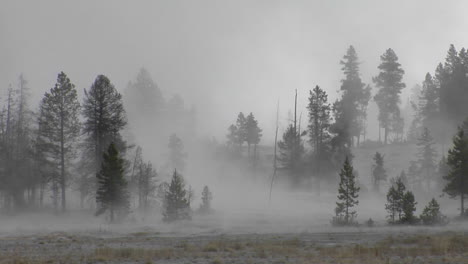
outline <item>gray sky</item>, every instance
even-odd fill
[[[374,0],[286,1],[225,1],[215,0],[181,1],[177,0],[157,1],[45,1],[0,0],[0,85],[2,96],[9,83],[15,84],[18,74],[23,72],[29,81],[35,105],[46,90],[53,86],[58,72],[64,70],[80,91],[89,87],[98,73],[107,75],[121,92],[129,81],[133,79],[141,66],[146,67],[165,94],[181,93],[188,104],[194,103],[198,109],[201,131],[223,138],[229,124],[234,122],[238,111],[254,112],[263,128],[266,139],[271,141],[275,117],[276,100],[280,99],[282,127],[286,125],[287,111],[291,109],[294,89],[298,89],[301,107],[305,106],[308,90],[317,84],[328,91],[334,101],[342,77],[339,62],[350,44],[354,45],[360,57],[363,81],[369,82],[376,73],[380,55],[389,47],[395,50],[406,73],[404,80],[409,88],[422,81],[427,71],[433,72],[437,63],[443,59],[451,42],[459,48],[468,44],[468,21],[465,17],[468,6],[468,1],[378,1]]]

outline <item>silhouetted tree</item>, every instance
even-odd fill
[[[407,192],[403,195],[402,206],[402,210],[403,214],[401,218],[401,223],[408,224],[414,224],[417,220],[417,219],[414,215],[415,210],[416,212],[416,206],[417,202],[415,202],[414,194],[410,191],[405,191]]]
[[[115,213],[117,213],[120,218],[127,214],[129,210],[129,195],[127,189],[127,182],[124,177],[124,159],[121,158],[117,149],[114,143],[111,143],[108,148],[107,152],[103,154],[101,169],[96,175],[98,187],[96,193],[96,200],[98,207],[97,216],[108,210],[110,214],[110,222],[114,222]]]
[[[120,132],[127,124],[125,111],[122,102],[122,96],[117,91],[106,76],[99,74],[89,90],[85,90],[84,97],[84,101],[82,107],[84,120],[82,129],[85,135],[81,160],[82,174],[80,181],[80,191],[83,196],[90,193],[89,188],[92,188],[92,180],[89,176],[95,174],[102,161],[102,154],[112,141],[120,153],[124,154],[126,150],[126,144],[122,139]]]
[[[348,158],[346,158],[343,167],[340,173],[339,172],[340,180],[338,191],[338,199],[336,212],[338,216],[342,215],[344,220],[344,224],[348,225],[354,223],[357,213],[353,208],[359,204],[358,198],[358,194],[360,190],[356,183],[355,179],[354,170]]]
[[[309,142],[312,148],[313,161],[312,162],[315,169],[314,172],[318,177],[324,168],[330,167],[331,151],[330,141],[331,139],[330,130],[331,115],[330,117],[331,106],[328,102],[328,98],[327,93],[318,86],[317,86],[310,92],[309,98],[308,107],[309,122],[308,126]]]
[[[304,152],[304,146],[303,146],[300,133],[296,130],[293,124],[290,124],[285,132],[284,132],[282,140],[278,142],[279,154],[278,160],[281,164],[281,168],[291,173],[294,178],[295,182],[297,183],[299,175],[302,171],[302,159]]]
[[[388,49],[381,57],[381,63],[378,67],[380,71],[379,75],[372,80],[379,89],[374,98],[379,108],[379,114],[378,118],[380,123],[380,126],[384,128],[384,143],[387,144],[388,135],[392,126],[392,122],[400,117],[400,110],[398,105],[400,101],[400,94],[402,89],[406,86],[402,81],[404,71],[401,67],[401,65],[398,61],[398,57],[392,49]]]
[[[255,118],[252,112],[247,117],[245,122],[246,136],[246,140],[248,147],[248,155],[251,156],[253,161],[254,165],[257,157],[257,146],[259,143],[262,135],[262,131],[258,126],[258,122]],[[250,148],[252,144],[254,147],[254,152],[252,156],[250,154]]]
[[[66,209],[66,185],[68,181],[67,172],[67,165],[75,155],[76,142],[79,135],[80,129],[79,113],[80,108],[75,87],[65,73],[62,72],[58,74],[57,82],[50,92],[46,92],[40,104],[40,111],[38,120],[39,124],[39,141],[43,144],[42,148],[42,155],[51,160],[54,168],[52,175],[56,175],[60,178],[52,180],[59,182],[61,190],[62,212]],[[54,202],[55,206],[58,203]]]
[[[389,214],[388,216],[390,224],[400,223],[403,215],[403,203],[406,187],[403,182],[401,178],[398,177],[396,180],[394,180],[387,194],[387,203],[385,206],[385,208]]]
[[[425,225],[439,225],[447,223],[447,219],[440,211],[440,206],[438,202],[433,198],[432,199],[424,209],[420,217],[420,218]]]
[[[164,208],[163,217],[164,221],[170,222],[178,220],[191,220],[190,204],[185,187],[184,181],[181,175],[175,170],[174,171],[171,182],[167,189],[165,193],[164,202]]]
[[[443,190],[446,193],[452,198],[459,196],[460,198],[460,215],[464,217],[464,202],[465,196],[468,192],[468,139],[462,127],[459,127],[456,135],[453,139],[453,146],[448,152],[447,160],[447,164],[449,168],[449,173],[443,177],[447,182]]]

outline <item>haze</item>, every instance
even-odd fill
[[[449,44],[460,47],[468,42],[468,20],[464,19],[468,5],[465,1],[388,1],[157,1],[3,1],[0,5],[0,87],[4,98],[9,83],[15,85],[19,73],[23,72],[31,85],[33,97],[31,102],[36,103],[47,89],[52,88],[59,70],[66,72],[79,91],[89,87],[97,74],[106,74],[121,92],[142,66],[146,68],[165,95],[180,93],[188,104],[197,108],[198,130],[200,134],[224,140],[227,127],[234,122],[238,112],[254,112],[264,131],[264,141],[273,142],[276,102],[280,98],[281,128],[286,127],[288,110],[292,109],[294,88],[300,94],[299,109],[303,109],[308,91],[318,84],[328,92],[332,100],[336,99],[342,77],[339,62],[349,45],[354,45],[359,55],[362,78],[365,83],[371,83],[371,77],[376,75],[380,56],[389,46],[395,50],[406,73],[404,79],[408,88],[404,89],[404,98],[414,84],[420,84],[426,72],[433,72],[438,62],[443,60]],[[369,137],[376,138],[375,117],[371,112],[369,116]]]

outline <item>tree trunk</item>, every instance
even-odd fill
[[[461,196],[461,211],[460,209],[461,213],[462,218],[464,215],[464,194],[462,191]]]

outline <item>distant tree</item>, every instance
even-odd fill
[[[379,89],[377,93],[374,97],[379,109],[379,114],[378,118],[380,123],[380,126],[384,128],[384,143],[387,144],[388,136],[391,128],[392,122],[400,118],[400,110],[398,105],[400,101],[400,94],[402,89],[406,86],[402,81],[404,71],[401,67],[401,65],[398,61],[398,57],[392,49],[388,49],[381,57],[381,63],[378,67],[380,71],[379,75],[373,79],[376,86]]]
[[[420,218],[425,225],[440,225],[445,224],[447,223],[447,219],[440,211],[440,206],[438,202],[433,198],[432,199],[424,209],[420,217]]]
[[[137,176],[138,178],[138,188],[139,208],[146,210],[148,210],[149,206],[149,199],[152,194],[154,194],[157,188],[157,177],[158,175],[156,171],[153,167],[151,162],[142,163],[139,167]]]
[[[449,173],[449,167],[447,163],[447,159],[445,155],[444,154],[438,164],[437,173],[437,184],[440,189],[442,189],[445,183],[444,180],[444,176],[448,175]]]
[[[233,124],[229,126],[228,130],[228,134],[226,135],[227,139],[227,147],[230,152],[236,156],[240,156],[241,153],[238,144],[238,128]]]
[[[61,189],[62,207],[63,212],[66,208],[66,196],[67,176],[68,170],[67,166],[75,155],[76,142],[79,135],[80,129],[79,113],[80,108],[75,87],[65,73],[62,72],[58,74],[57,82],[50,92],[46,92],[40,104],[40,111],[38,120],[39,124],[39,140],[42,145],[42,154],[52,161],[54,169],[53,175],[59,176],[59,179],[52,179],[59,183]]]
[[[383,155],[378,152],[376,152],[373,158],[375,164],[373,164],[372,172],[374,184],[374,188],[378,193],[379,189],[380,182],[385,181],[387,177],[386,171],[384,167],[384,155]]]
[[[353,224],[357,215],[356,211],[353,208],[358,205],[358,194],[360,189],[356,183],[353,166],[351,164],[348,158],[346,158],[343,167],[340,173],[339,172],[340,180],[338,191],[338,199],[336,212],[338,216],[343,216],[344,224]]]
[[[331,166],[325,164],[330,163],[331,151],[330,141],[331,137],[329,129],[330,129],[331,118],[330,114],[331,110],[331,106],[328,102],[328,94],[317,85],[310,93],[308,107],[309,123],[308,128],[309,142],[312,148],[313,164],[315,168],[315,172],[318,176],[322,171],[322,169]]]
[[[421,178],[425,180],[427,186],[427,190],[430,191],[431,182],[434,178],[436,171],[436,163],[435,165],[436,152],[433,147],[434,143],[433,139],[429,130],[426,126],[421,135],[418,139],[417,145],[419,148],[419,158],[418,163],[420,171]]]
[[[112,141],[121,155],[125,154],[127,147],[120,134],[121,130],[124,129],[127,123],[125,111],[123,106],[121,94],[117,92],[114,86],[106,76],[99,74],[89,90],[84,90],[84,100],[82,107],[84,120],[82,130],[85,135],[80,167],[83,167],[79,187],[83,200],[86,195],[92,193],[89,189],[93,187],[91,175],[95,175],[102,161],[103,154]]]
[[[453,146],[448,152],[447,160],[447,164],[449,168],[448,174],[443,177],[447,182],[443,190],[447,194],[452,198],[459,196],[460,198],[460,215],[465,216],[464,203],[465,196],[468,192],[468,139],[463,128],[459,127],[456,135],[453,139]]]
[[[184,151],[184,146],[182,141],[176,134],[172,134],[169,139],[168,147],[169,151],[168,155],[169,157],[168,166],[170,170],[177,168],[182,171],[185,169],[186,165],[186,158],[187,154]]]
[[[385,207],[388,213],[389,221],[392,224],[400,223],[402,219],[403,215],[403,210],[404,198],[406,187],[401,178],[398,177],[396,180],[394,180],[387,194],[387,203]]]
[[[164,221],[170,222],[178,220],[191,220],[190,204],[185,187],[184,181],[181,175],[175,170],[174,171],[171,182],[167,189],[165,193],[164,202],[164,208],[163,217]]]
[[[370,97],[370,87],[365,85],[360,78],[359,65],[359,60],[356,51],[352,45],[348,49],[346,54],[340,62],[345,77],[342,81],[341,89],[342,93],[342,97],[340,100],[340,104],[342,109],[339,113],[340,115],[335,117],[336,122],[342,124],[337,124],[338,127],[344,127],[348,130],[346,134],[352,137],[356,137],[358,144],[360,139],[360,136],[365,129],[364,125],[366,118],[367,107]],[[352,138],[349,140],[353,142]]]
[[[414,213],[416,210],[416,206],[417,202],[415,202],[414,194],[410,191],[405,191],[407,192],[403,195],[402,206],[402,210],[403,214],[401,218],[400,222],[406,224],[412,224],[416,223],[417,219],[414,215]]]
[[[298,177],[302,169],[302,158],[304,154],[304,147],[302,143],[301,134],[295,129],[294,125],[290,124],[285,132],[284,132],[282,140],[278,142],[279,154],[278,160],[281,164],[281,168],[290,172],[295,179],[297,184]]]
[[[124,159],[121,158],[117,149],[114,143],[111,143],[107,152],[103,154],[101,170],[96,174],[98,186],[96,193],[96,200],[98,207],[97,216],[108,210],[110,214],[110,222],[114,222],[115,213],[117,213],[120,218],[127,214],[129,210],[129,195],[127,189],[127,182],[124,177]]]
[[[241,146],[242,148],[243,143],[247,141],[247,120],[242,112],[241,111],[238,115],[236,123],[237,131],[237,142],[240,148]]]
[[[427,73],[424,80],[420,97],[419,98],[419,106],[418,108],[422,127],[429,128],[427,129],[433,130],[437,129],[438,125],[439,113],[439,89],[436,82],[431,74]]]
[[[200,205],[200,209],[199,209],[201,213],[209,213],[211,210],[211,201],[213,198],[212,194],[207,185],[203,188],[201,200],[202,198],[202,204]]]
[[[246,136],[246,140],[248,147],[248,155],[252,157],[254,164],[257,156],[257,145],[259,144],[262,134],[262,130],[259,128],[258,123],[253,114],[254,113],[250,113],[247,117],[245,122]],[[252,144],[254,147],[254,152],[252,156],[250,154],[250,148]]]
[[[466,118],[466,114],[468,111],[468,104],[465,103],[468,101],[468,92],[466,88],[468,85],[468,56],[466,51],[463,47],[458,53],[453,44],[451,44],[446,57],[444,65],[438,65],[436,72],[436,78],[440,88],[440,112],[443,120],[449,125],[448,128],[462,122]],[[447,130],[445,129],[445,134],[447,134]]]
[[[135,80],[130,82],[125,90],[125,98],[126,108],[128,108],[129,116],[134,122],[140,119],[153,118],[161,113],[167,105],[159,88],[152,78],[149,72],[145,68],[141,68],[138,73]]]

